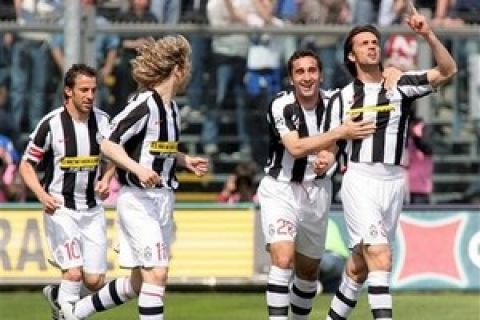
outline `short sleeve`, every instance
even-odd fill
[[[38,164],[43,158],[45,154],[51,147],[51,133],[49,124],[49,120],[42,120],[37,126],[30,136],[30,140],[29,141],[22,159],[33,163],[34,164]]]
[[[128,141],[135,135],[139,133],[147,124],[149,113],[148,106],[145,104],[141,104],[139,105],[135,105],[130,108],[127,107],[124,111],[117,115],[112,121],[110,127],[109,140],[116,143],[123,145]]]
[[[397,84],[398,89],[401,93],[407,97],[412,98],[418,98],[426,95],[434,91],[434,89],[428,80],[427,71],[410,71],[401,76]]]

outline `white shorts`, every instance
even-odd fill
[[[313,182],[295,183],[280,182],[269,176],[265,176],[262,180],[258,189],[258,194],[261,210],[261,217],[263,233],[267,244],[283,241],[290,241],[295,242],[295,248],[296,252],[315,259],[320,259],[325,248],[325,243],[328,218],[328,212],[330,208],[331,200],[331,183],[330,179],[317,180]]]
[[[394,240],[398,219],[401,212],[406,191],[405,186],[405,173],[403,168],[396,166],[386,166],[382,164],[369,165],[363,164],[349,164],[342,181],[341,192],[341,196],[347,228],[349,236],[349,248],[353,248],[358,244],[362,242],[366,244],[391,244]]]
[[[86,273],[95,274],[105,274],[107,267],[107,250],[106,227],[105,217],[103,207],[99,206],[85,210],[73,210],[63,207],[57,209],[53,215],[44,214],[44,223],[48,244],[55,262],[63,271],[74,267],[82,267]]]
[[[147,190],[141,190],[137,188],[123,186],[120,191],[117,202],[118,219],[119,227],[119,262],[121,267],[130,268],[141,266],[146,267],[167,267],[169,262],[169,257],[170,245],[173,239],[174,233],[174,224],[173,215],[175,198],[173,191],[166,188]]]

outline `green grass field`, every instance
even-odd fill
[[[260,320],[267,319],[263,294],[259,293],[191,293],[173,292],[168,294],[166,299],[165,318],[172,320]],[[480,295],[473,293],[394,293],[394,319],[420,320],[480,320]],[[0,320],[45,320],[50,319],[50,310],[40,291],[24,292],[0,292]],[[138,318],[136,311],[136,301],[132,301],[124,305],[94,316],[90,319],[103,320],[111,319],[118,320],[133,320]],[[320,295],[316,300],[311,319],[324,319],[330,301],[331,295]],[[365,295],[363,295],[350,320],[372,320]]]

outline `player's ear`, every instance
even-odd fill
[[[355,60],[355,57],[353,53],[354,52],[350,52],[349,54],[348,52],[348,57],[349,61],[353,62],[354,64]]]
[[[71,88],[67,86],[64,87],[64,92],[65,96],[69,98],[72,97],[73,93],[73,92],[72,88]]]

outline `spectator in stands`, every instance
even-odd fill
[[[204,76],[207,71],[208,60],[210,57],[210,37],[194,33],[189,35],[189,39],[192,49],[192,73],[190,82],[186,90],[187,102],[185,106],[181,109],[182,125],[186,127],[192,122],[201,120],[202,114],[205,110],[208,97]],[[208,0],[186,0],[182,2],[182,15],[180,21],[183,23],[204,24],[208,23],[207,15],[206,11]]]
[[[235,168],[234,173],[228,176],[223,188],[217,198],[218,202],[225,203],[254,202],[257,202],[255,177],[257,170],[257,166],[250,162],[240,162]]]
[[[14,39],[14,35],[8,31],[4,33],[0,33],[0,109],[4,108],[5,110],[9,110],[8,105],[9,99],[8,97],[10,85],[10,70],[12,61],[11,60],[11,51]]]
[[[116,70],[116,78],[121,80],[116,81],[115,90],[115,106],[125,106],[127,103],[129,95],[137,89],[137,84],[134,80],[131,74],[132,67],[130,61],[137,55],[137,50],[145,41],[145,37],[131,36],[125,35],[120,38],[119,61]],[[129,0],[129,7],[127,11],[120,14],[116,20],[123,23],[155,23],[158,21],[154,15],[149,11],[150,0]],[[120,110],[116,108],[111,111],[111,116],[115,116]]]
[[[376,22],[378,18],[379,5],[380,1],[372,0],[355,0],[353,3],[353,17],[352,23],[355,25],[359,25],[372,24]],[[331,1],[334,2],[336,1]]]
[[[379,26],[387,26],[401,23],[403,19],[403,15],[405,14],[407,9],[406,0],[381,0],[379,5],[378,22],[377,22]]]
[[[22,128],[22,120],[25,112],[28,118],[28,123],[25,128],[25,132],[31,131],[45,113],[46,97],[46,89],[49,76],[48,68],[50,59],[48,42],[49,34],[45,32],[20,32],[12,46],[11,83],[11,105],[12,121],[15,127],[19,129]],[[62,12],[62,5],[63,1],[57,0],[45,0],[31,1],[15,0],[15,7],[17,18],[17,22],[22,25],[29,25],[37,23],[51,23],[57,21]],[[20,143],[20,138],[16,137],[16,143]]]
[[[245,89],[243,83],[243,78],[245,74],[246,60],[249,38],[245,35],[232,34],[232,35],[213,36],[212,43],[213,60],[216,61],[215,79],[216,85],[216,92],[215,105],[207,110],[206,117],[202,129],[202,141],[204,145],[204,152],[209,155],[213,155],[218,153],[218,144],[220,112],[225,106],[228,90],[231,86],[235,101],[237,134],[244,150],[250,149],[250,140],[246,132],[245,117]],[[247,19],[248,13],[255,10],[250,1],[230,0],[209,0],[207,7],[207,15],[210,24],[215,27],[242,25],[248,25]]]
[[[19,155],[12,142],[9,138],[3,135],[0,135],[0,203],[13,200],[19,200],[22,193],[22,185],[18,176],[17,168],[19,160]]]
[[[302,46],[307,47],[315,51],[320,57],[323,64],[323,77],[322,88],[327,89],[337,87],[341,87],[347,83],[349,78],[343,71],[342,67],[340,67],[341,62],[337,60],[340,55],[338,53],[340,49],[337,44],[340,42],[337,36],[322,35],[317,37],[304,37]],[[300,5],[298,18],[300,22],[310,25],[341,24],[348,24],[351,19],[351,14],[348,2],[347,0],[331,1],[303,0]]]
[[[118,36],[110,34],[106,34],[96,33],[95,46],[96,63],[99,71],[99,77],[97,87],[97,99],[96,104],[105,111],[110,114],[114,113],[110,100],[110,89],[113,76],[113,70],[116,62],[118,49],[120,40]],[[52,47],[51,51],[54,61],[63,73],[65,67],[64,62],[65,58],[64,53],[64,33],[58,33],[53,35],[50,41]],[[87,12],[96,6],[96,0],[80,0],[83,13]],[[109,21],[104,16],[96,15],[95,22],[97,27],[108,25]],[[59,22],[63,24],[63,20]]]
[[[181,6],[183,1],[173,0],[151,0],[151,4],[150,9],[151,13],[156,17],[159,23],[166,24],[177,24],[180,18]]]
[[[267,125],[265,119],[265,115],[267,111],[268,105],[273,98],[282,88],[282,67],[283,56],[289,52],[289,41],[294,40],[288,37],[282,36],[275,36],[263,33],[251,36],[247,57],[247,70],[245,78],[246,93],[248,109],[246,118],[248,123],[255,123],[255,125],[248,126],[248,133],[251,138],[251,154],[258,167],[262,167],[265,163],[267,156],[267,151],[264,145],[267,143],[268,131]],[[257,18],[256,26],[261,27],[267,25],[278,27],[283,27],[287,22],[274,15],[283,8],[283,14],[288,15],[285,8],[275,7],[273,1],[267,0],[263,0],[254,3],[259,13],[253,16]],[[290,17],[295,13],[290,12]]]
[[[424,121],[416,115],[415,109],[412,109],[411,119],[409,125],[407,149],[408,151],[408,180],[409,202],[413,204],[426,204],[430,203],[430,199],[433,188],[433,158],[432,160],[433,149],[431,144],[426,133],[426,126]]]
[[[14,1],[16,0],[0,0],[0,21],[14,21],[16,17]]]
[[[11,57],[11,46],[13,43],[13,33],[0,33],[0,37],[3,41],[0,42],[0,134],[4,135],[13,140],[16,134],[16,132],[19,128],[12,123],[12,117],[9,111],[9,97],[10,79]]]

